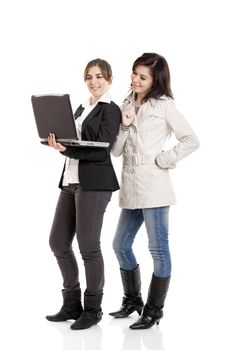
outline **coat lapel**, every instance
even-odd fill
[[[81,106],[83,105],[80,105],[75,112],[74,115],[75,120],[81,115],[84,109],[85,108]]]
[[[83,130],[88,122],[89,123],[90,120],[94,117],[95,117],[96,114],[98,114],[102,107],[100,103],[98,103],[94,108],[88,115],[83,122],[82,127]]]

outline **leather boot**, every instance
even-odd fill
[[[103,313],[102,312],[101,306],[102,298],[103,294],[95,295],[88,295],[84,292],[84,309],[79,318],[72,324],[70,328],[73,330],[78,330],[85,329],[89,328],[94,325],[101,321]]]
[[[133,324],[129,327],[136,330],[141,329],[146,329],[152,327],[156,322],[157,326],[163,316],[163,308],[167,293],[170,281],[170,277],[165,278],[157,277],[153,274],[149,289],[147,302],[144,308],[142,316]]]
[[[131,271],[127,271],[120,268],[122,283],[123,283],[124,295],[122,304],[121,308],[117,311],[108,314],[116,318],[124,318],[128,316],[135,311],[137,311],[140,316],[144,305],[142,300],[140,290],[141,292],[141,286],[140,271],[139,266],[138,264],[137,268]]]
[[[76,320],[81,314],[83,310],[81,303],[81,290],[82,289],[78,288],[77,289],[71,290],[65,290],[67,289],[62,290],[63,300],[63,304],[59,312],[53,315],[48,315],[47,314],[46,319],[53,322],[58,322],[65,321],[71,319],[72,319]]]

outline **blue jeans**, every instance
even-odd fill
[[[169,206],[165,207],[163,207],[140,209],[122,209],[113,243],[113,248],[119,262],[120,268],[126,270],[134,270],[137,266],[137,262],[134,254],[132,248],[133,243],[136,235],[144,220],[148,236],[149,244],[149,250],[152,256],[154,265],[154,274],[158,277],[170,277],[171,273],[171,262],[168,237],[168,228]]]

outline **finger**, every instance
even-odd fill
[[[48,136],[48,144],[51,148],[52,146],[52,141],[51,136]]]
[[[57,144],[56,139],[54,134],[52,134],[52,143],[55,148],[57,147]]]
[[[57,149],[57,145],[56,141],[55,136],[54,134],[50,133],[49,140],[49,144],[52,148]]]
[[[55,136],[52,132],[51,137],[54,144],[56,141]]]

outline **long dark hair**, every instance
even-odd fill
[[[170,85],[170,73],[168,64],[165,58],[159,54],[153,53],[144,53],[143,55],[137,58],[133,64],[132,71],[134,71],[138,65],[147,66],[150,70],[153,80],[153,84],[149,92],[144,97],[142,102],[146,102],[149,98],[153,98],[158,99],[163,95],[173,98],[173,96]]]

